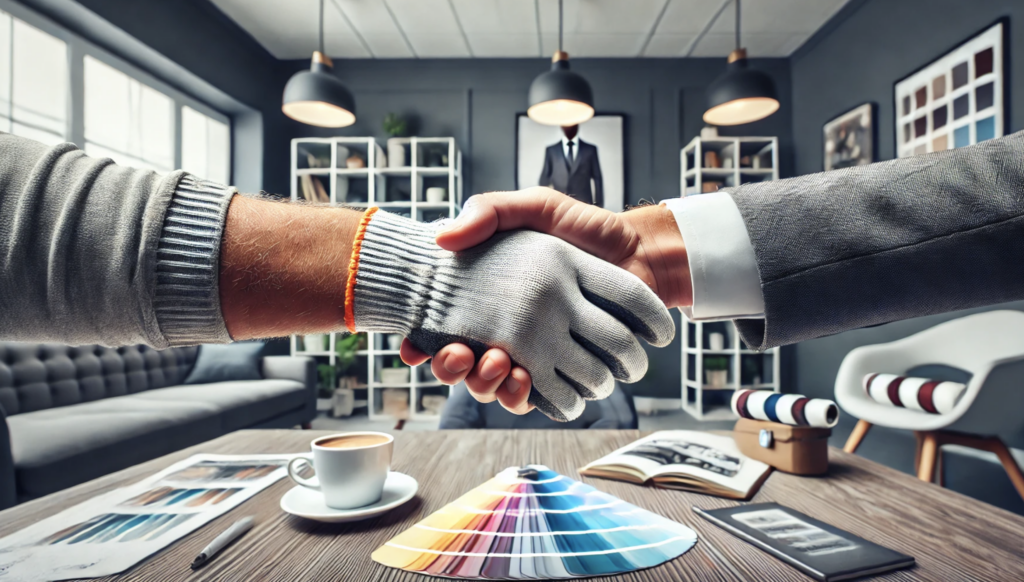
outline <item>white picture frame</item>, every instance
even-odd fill
[[[876,136],[873,103],[869,102],[855,107],[825,123],[823,127],[823,163],[825,171],[841,168],[869,164],[874,161]]]
[[[588,121],[579,125],[578,139],[596,145],[602,176],[604,199],[603,207],[617,213],[624,210],[626,201],[625,190],[625,170],[624,143],[625,117],[620,114],[598,114]],[[563,135],[561,127],[538,124],[523,113],[518,113],[516,121],[516,146],[515,189],[537,186],[544,164],[546,149],[561,140]]]

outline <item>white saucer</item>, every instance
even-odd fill
[[[418,492],[418,483],[413,477],[394,471],[388,473],[381,499],[377,503],[354,509],[336,509],[326,506],[322,493],[298,485],[281,497],[280,506],[283,511],[296,516],[327,523],[340,523],[364,520],[384,513],[409,501]]]

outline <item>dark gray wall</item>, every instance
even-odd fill
[[[1010,32],[1016,31],[1024,19],[1024,2],[1009,0],[866,0],[855,0],[794,55],[791,62],[795,167],[798,175],[822,170],[822,126],[826,121],[863,102],[874,101],[878,108],[878,160],[893,159],[895,149],[893,84],[1004,16],[1010,16]],[[854,347],[890,341],[915,333],[941,322],[981,310],[963,312],[922,318],[844,333],[836,336],[800,343],[795,348],[795,391],[808,395],[831,397],[838,368],[844,356]],[[1024,43],[1016,42],[1011,33],[1007,54],[1010,95],[1006,108],[1010,132],[1024,128]],[[1024,301],[996,307],[1024,310]],[[1013,440],[1017,446],[1024,446],[1024,434]]]
[[[336,72],[356,95],[358,121],[354,126],[340,130],[322,130],[303,126],[293,137],[335,135],[370,136],[385,139],[381,124],[386,113],[394,112],[414,120],[418,136],[455,136],[463,153],[467,170],[465,195],[496,190],[512,190],[515,186],[515,115],[526,110],[527,90],[533,78],[551,66],[547,59],[423,60],[336,60]],[[703,128],[701,117],[705,108],[705,88],[725,69],[725,59],[573,59],[572,68],[586,77],[593,87],[598,112],[624,113],[626,117],[626,200],[630,204],[679,196],[679,150]],[[791,107],[789,71],[786,59],[755,59],[752,65],[769,73],[776,82],[782,107],[778,113],[756,124],[721,130],[722,135],[771,135],[780,137],[780,171],[784,176],[792,174]],[[680,361],[678,344],[659,350],[649,350],[652,362],[646,378],[633,387],[637,394],[679,398]],[[308,60],[289,63],[294,72],[308,66]]]

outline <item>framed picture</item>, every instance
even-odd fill
[[[894,83],[896,147],[897,158],[960,147],[1004,136],[1006,120],[1004,110],[1005,81],[1004,66],[1004,40],[1008,23],[1003,19],[974,36],[907,77]]]
[[[621,114],[599,114],[577,127],[576,133],[561,127],[538,124],[523,113],[518,113],[516,119],[516,143],[515,172],[517,189],[540,185],[548,186],[581,200],[600,205],[615,212],[623,211],[625,203],[625,150],[624,143],[625,117]],[[573,135],[572,161],[570,161],[566,137]]]
[[[824,150],[824,171],[867,164],[874,162],[875,143],[874,108],[873,103],[864,103],[829,121],[823,126]]]

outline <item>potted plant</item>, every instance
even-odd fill
[[[384,117],[383,124],[383,131],[391,137],[387,140],[387,146],[388,168],[400,168],[406,166],[405,151],[405,145],[398,139],[405,136],[407,129],[407,122],[394,113],[389,113]]]
[[[355,396],[354,390],[358,383],[358,376],[349,375],[357,363],[357,352],[365,343],[365,334],[350,334],[336,340],[335,346],[337,379],[336,387],[333,392],[331,405],[332,417],[344,417],[351,416],[354,408]]]
[[[722,356],[704,357],[705,383],[707,387],[717,389],[725,387],[728,381],[728,373],[729,361],[728,357]]]
[[[404,366],[398,357],[392,357],[391,368],[382,368],[380,374],[382,383],[395,385],[400,384],[408,384],[410,376],[410,368]]]

